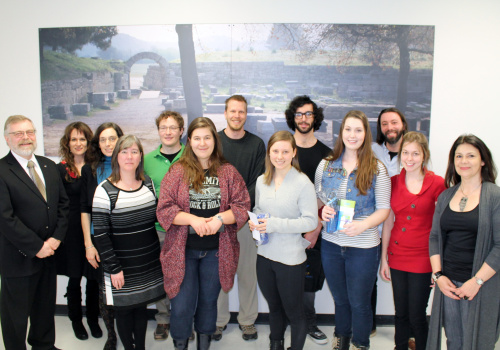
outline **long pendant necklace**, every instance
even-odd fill
[[[464,211],[467,204],[468,199],[468,195],[465,194],[461,184],[460,188],[461,192],[462,192],[463,196],[460,200],[459,204],[459,208],[462,213]],[[474,190],[470,192],[470,194],[474,193],[481,185],[483,183],[480,183]]]

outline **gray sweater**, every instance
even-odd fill
[[[306,175],[292,167],[285,177],[280,187],[275,192],[275,184],[273,180],[269,186],[264,184],[264,177],[260,176],[257,180],[256,191],[256,202],[254,210],[255,214],[268,213],[272,216],[267,220],[267,231],[269,235],[269,242],[258,247],[258,254],[268,259],[288,265],[297,265],[303,263],[306,259],[305,247],[309,244],[300,233],[312,231],[318,224],[317,211],[317,204],[314,186]]]
[[[467,325],[464,334],[463,350],[493,350],[499,337],[500,325],[500,276],[499,272],[500,266],[500,188],[491,182],[484,182],[482,186],[479,205],[479,218],[478,233],[473,264],[473,276],[478,271],[485,261],[496,273],[480,289],[478,293],[470,303]],[[430,257],[437,254],[443,259],[443,245],[440,221],[442,213],[458,189],[460,184],[446,190],[439,196],[435,210],[429,244]],[[441,346],[441,331],[443,315],[443,298],[446,298],[436,286],[434,296],[426,350],[439,350]]]

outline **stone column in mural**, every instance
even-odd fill
[[[203,116],[202,100],[201,96],[199,80],[197,72],[196,61],[192,29],[192,24],[178,24],[176,27],[176,31],[178,35],[179,48],[181,61],[181,73],[182,77],[188,117],[188,126],[195,118]]]

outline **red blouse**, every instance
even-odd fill
[[[445,190],[444,179],[440,176],[436,175],[431,171],[426,172],[421,190],[419,194],[413,194],[409,192],[406,186],[405,179],[406,172],[403,168],[400,174],[391,177],[392,188],[391,199],[391,208],[395,215],[395,219],[394,226],[391,232],[390,242],[388,248],[388,263],[391,268],[403,271],[415,273],[425,273],[432,272],[429,255],[429,238],[435,206],[438,196]]]

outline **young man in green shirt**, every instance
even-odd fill
[[[153,181],[157,197],[160,192],[160,186],[163,178],[173,163],[180,159],[185,147],[180,141],[184,131],[184,119],[180,114],[174,111],[163,111],[156,119],[156,124],[161,143],[158,148],[145,155],[144,160],[144,169],[146,173]],[[170,301],[167,296],[166,298],[157,302],[156,305],[158,312],[155,316],[157,322],[157,326],[154,335],[154,340],[164,340],[168,338],[170,323]],[[160,240],[160,244],[163,245],[165,235],[165,231],[157,221],[156,226],[157,232]]]

